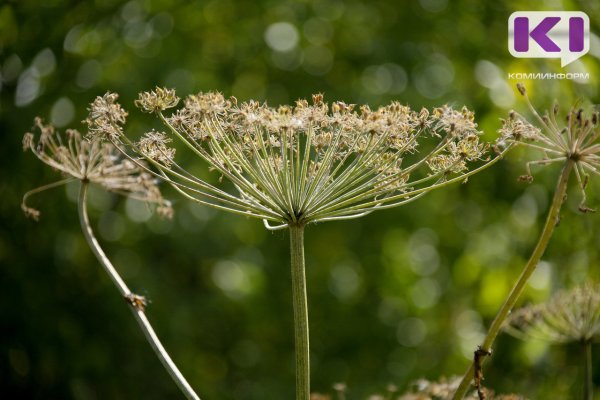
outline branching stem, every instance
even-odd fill
[[[79,194],[78,204],[78,208],[81,225],[86,240],[96,257],[119,291],[122,297],[127,301],[134,316],[149,343],[157,356],[167,371],[188,400],[201,400],[194,391],[179,370],[161,343],[145,314],[144,307],[143,298],[131,292],[100,246],[91,228],[87,211],[87,202],[88,182],[82,181]]]

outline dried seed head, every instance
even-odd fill
[[[151,132],[147,132],[138,143],[138,147],[143,155],[148,158],[162,164],[167,167],[170,167],[173,161],[175,154],[175,149],[167,147],[167,143],[171,143],[172,139],[166,136],[165,132],[159,132],[152,130]]]
[[[176,96],[174,89],[169,89],[156,87],[154,91],[140,93],[138,98],[135,102],[135,105],[143,111],[149,113],[157,113],[176,106],[181,98]]]
[[[200,116],[204,118],[221,115],[228,111],[232,105],[231,101],[227,101],[221,93],[215,92],[208,93],[200,93],[197,95],[188,96],[185,100],[185,109],[194,115]]]
[[[554,343],[562,343],[588,341],[600,337],[600,285],[587,283],[567,291],[561,291],[547,302],[522,308],[512,313],[505,322],[503,330],[516,337],[522,339],[528,339],[533,338],[545,340]]]
[[[23,142],[40,160],[54,169],[63,173],[68,179],[59,182],[64,184],[69,180],[77,180],[95,183],[112,192],[130,196],[137,199],[164,207],[170,207],[170,203],[163,199],[155,179],[130,160],[123,157],[121,153],[113,144],[94,140],[83,139],[81,134],[75,130],[66,130],[66,140],[49,125],[44,125],[40,118],[35,118],[35,126],[40,133],[37,142],[33,133],[26,133]],[[22,207],[24,212],[35,219],[39,218],[39,212],[27,206],[24,201],[31,194],[41,191],[43,187],[29,192],[25,195]]]
[[[457,135],[462,136],[481,133],[477,129],[477,125],[474,121],[474,113],[465,107],[463,107],[461,111],[454,110],[446,105],[435,109],[434,112],[438,119],[437,123],[443,131]]]
[[[539,140],[542,134],[539,128],[535,127],[527,121],[515,115],[515,113],[511,111],[511,117],[503,121],[502,126],[498,131],[501,134],[500,139],[504,142],[508,142],[524,140],[533,141]]]
[[[88,127],[88,137],[93,140],[97,139],[104,140],[113,140],[119,137],[123,134],[123,126],[126,121],[127,113],[117,102],[118,94],[108,92],[103,96],[99,96],[90,104],[88,117],[83,121]]]
[[[497,142],[498,146],[510,145],[514,144],[521,145],[542,153],[542,157],[538,160],[527,162],[526,167],[528,180],[532,179],[531,166],[543,166],[558,163],[574,162],[573,169],[578,182],[582,197],[579,209],[583,212],[594,211],[586,205],[586,187],[590,175],[596,176],[600,175],[600,128],[598,130],[596,113],[592,113],[590,117],[586,116],[583,109],[572,107],[566,118],[566,125],[558,124],[561,120],[557,118],[559,107],[555,104],[552,112],[546,112],[542,118],[531,103],[522,85],[518,84],[519,89],[522,93],[532,113],[542,129],[535,127],[519,114],[513,111],[508,119],[503,121],[503,126],[499,131],[501,135]]]
[[[468,168],[471,162],[486,161],[487,146],[479,141],[480,134],[472,112],[465,108],[457,111],[445,105],[430,112],[424,109],[417,112],[397,102],[375,109],[363,105],[356,111],[354,105],[342,102],[326,103],[321,94],[314,95],[311,102],[299,99],[294,105],[284,105],[274,108],[256,101],[239,102],[211,92],[188,96],[184,101],[184,106],[169,116],[158,115],[185,145],[206,162],[210,171],[216,171],[220,178],[230,181],[234,190],[220,189],[190,173],[174,162],[175,152],[167,146],[168,140],[164,133],[150,132],[131,148],[160,167],[181,194],[200,203],[282,224],[306,224],[311,222],[359,217],[374,210],[403,204],[432,189],[445,185],[447,180],[469,175]],[[140,96],[139,105],[148,110],[156,110],[152,105],[159,96],[158,90]],[[418,151],[422,141],[432,141],[423,151]],[[169,98],[176,98],[175,92],[169,92]],[[409,178],[419,183],[415,188]]]

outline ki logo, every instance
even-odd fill
[[[589,18],[584,12],[556,12],[520,11],[514,13],[509,17],[508,26],[508,47],[511,55],[520,58],[561,58],[561,68],[585,55],[589,51],[590,41]]]

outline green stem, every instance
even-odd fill
[[[79,194],[78,207],[81,227],[87,242],[94,254],[117,288],[123,298],[127,300],[130,305],[130,309],[153,350],[167,371],[188,400],[200,400],[199,396],[196,394],[179,370],[163,346],[146,316],[143,306],[138,305],[131,300],[135,294],[131,292],[100,246],[91,228],[87,211],[87,195],[88,183],[82,180]]]
[[[304,248],[304,225],[289,225],[290,237],[291,261],[292,278],[294,321],[295,347],[296,381],[296,400],[309,400],[310,396],[310,373],[309,350],[309,335],[308,314],[305,271]]]
[[[525,285],[537,266],[547,247],[555,228],[559,221],[559,214],[566,195],[567,185],[574,162],[569,159],[564,166],[557,184],[552,202],[547,217],[546,221],[535,248],[516,283],[511,290],[505,302],[492,323],[485,338],[483,343],[480,347],[483,352],[490,352],[494,341],[502,327],[504,321],[524,291]],[[457,400],[463,399],[473,379],[475,370],[474,363],[472,363],[463,377],[461,382],[452,399]],[[483,363],[485,358],[480,361]]]
[[[585,361],[584,366],[585,382],[584,387],[584,391],[583,400],[593,400],[593,385],[592,362],[592,347],[591,340],[585,340],[583,343]]]

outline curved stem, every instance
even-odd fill
[[[33,195],[52,188],[66,184],[74,180],[75,179],[70,177],[65,179],[64,179],[44,185],[40,187],[31,190],[25,193],[22,200],[22,204],[25,205],[28,198]]]
[[[574,163],[570,158],[566,163],[563,168],[556,187],[551,205],[542,231],[535,248],[517,281],[511,290],[505,302],[496,316],[490,327],[482,345],[475,353],[482,352],[486,354],[491,354],[491,347],[501,328],[504,321],[524,291],[525,285],[537,266],[547,247],[555,228],[559,221],[559,214],[566,195],[567,185]],[[475,364],[480,368],[486,358],[484,356],[478,363],[472,363],[463,377],[461,382],[453,397],[453,400],[459,400],[463,398],[469,388],[471,381],[475,375],[480,375],[482,371],[475,371]]]
[[[88,244],[96,257],[115,285],[123,298],[127,301],[134,316],[150,345],[165,368],[180,389],[189,400],[201,400],[194,391],[179,370],[161,343],[145,314],[144,310],[145,304],[145,299],[131,292],[100,246],[91,228],[87,211],[87,193],[88,183],[82,180],[79,194],[78,203],[78,208],[81,226],[83,232]]]
[[[584,370],[585,378],[583,400],[593,400],[593,385],[592,362],[592,344],[590,339],[583,341],[584,358],[585,356],[584,366]]]
[[[289,225],[290,237],[292,279],[293,298],[294,320],[295,348],[296,380],[296,400],[309,400],[310,396],[310,373],[309,350],[309,335],[308,314],[305,271],[304,248],[304,225]]]

